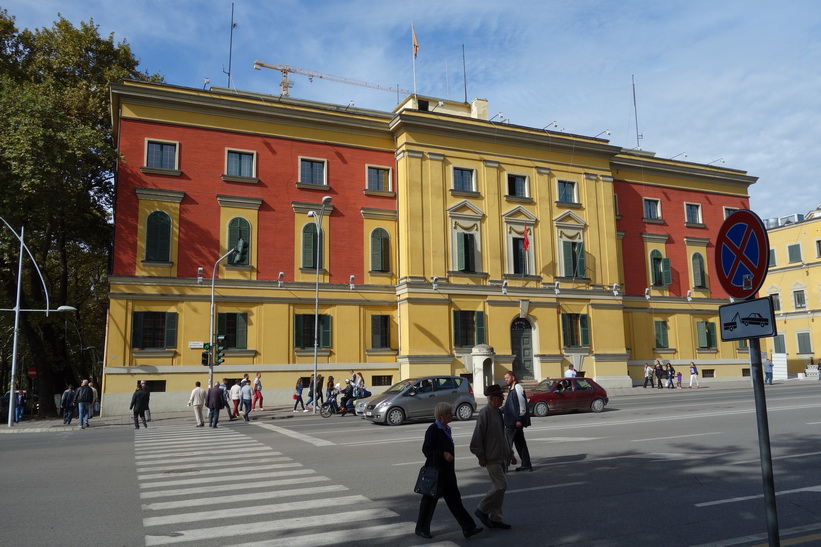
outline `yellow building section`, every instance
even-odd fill
[[[761,339],[761,350],[768,355],[785,354],[789,374],[817,374],[818,357],[816,353],[821,349],[821,329],[818,325],[821,320],[821,208],[808,213],[805,220],[773,227],[768,230],[770,250],[770,266],[759,296],[772,298],[775,312],[777,337]]]
[[[354,280],[354,284],[359,283],[396,286],[398,278],[398,266],[396,249],[397,239],[396,221],[397,215],[395,210],[385,210],[370,208],[362,208],[361,212],[363,219],[363,248],[365,252],[363,257],[363,270],[365,274],[365,280]]]
[[[220,263],[220,277],[228,279],[256,280],[257,276],[257,247],[259,222],[258,217],[258,212],[263,200],[258,198],[218,195],[217,200],[220,205],[220,256],[226,255],[233,247],[238,250]],[[244,257],[239,253],[239,246],[244,246]]]

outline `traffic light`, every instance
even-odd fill
[[[248,250],[248,246],[245,240],[241,237],[237,240],[236,244],[232,262],[235,264],[242,264],[246,263],[247,259]]]
[[[203,366],[209,366],[210,360],[210,351],[203,351],[202,354],[202,359],[201,361]]]
[[[216,353],[214,363],[214,367],[224,362],[225,348],[226,350],[225,341],[225,335],[218,335],[216,341]]]

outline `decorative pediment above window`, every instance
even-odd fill
[[[570,229],[580,229],[586,227],[586,221],[572,211],[567,211],[553,218],[553,221],[556,227]]]
[[[502,215],[502,218],[507,222],[513,222],[518,221],[525,224],[531,224],[536,222],[537,217],[525,208],[521,206],[517,206]]]
[[[463,200],[447,209],[448,214],[451,218],[456,219],[475,221],[481,220],[484,216],[484,213],[477,207],[468,201],[467,200]]]

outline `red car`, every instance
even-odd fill
[[[609,401],[606,390],[591,379],[578,377],[573,378],[545,379],[527,393],[528,409],[532,416],[542,417],[554,412],[564,412],[582,410],[590,410],[594,412],[601,412]]]

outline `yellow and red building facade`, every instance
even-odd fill
[[[472,351],[477,345],[493,353],[492,378],[511,368],[525,378],[557,377],[571,363],[605,386],[629,386],[641,379],[643,363],[659,359],[681,365],[694,361],[717,378],[740,377],[749,366],[745,349],[716,339],[717,307],[728,301],[713,272],[714,237],[728,212],[748,207],[748,186],[756,181],[743,171],[657,158],[648,152],[622,150],[601,139],[488,121],[486,100],[461,103],[409,97],[390,113],[221,89],[199,90],[152,83],[125,82],[112,85],[113,119],[122,159],[118,165],[114,247],[103,388],[105,412],[124,413],[136,380],[152,382],[152,409],[177,409],[198,380],[205,384],[208,368],[201,365],[202,343],[209,341],[211,273],[215,263],[242,238],[248,253],[221,261],[214,280],[215,328],[228,341],[225,362],[214,369],[217,380],[262,372],[264,392],[273,405],[290,400],[295,382],[313,373],[316,282],[319,278],[319,374],[340,381],[354,369],[374,388],[424,374],[473,374]],[[324,196],[330,196],[318,238],[316,216]]]

